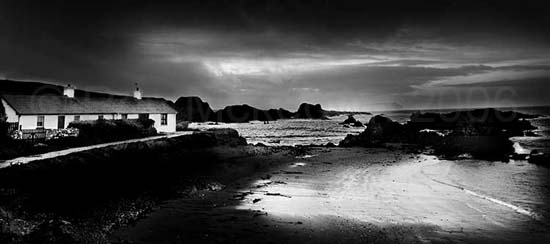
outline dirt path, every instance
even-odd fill
[[[192,134],[192,132],[180,132],[176,133],[157,136],[142,138],[120,141],[113,142],[93,145],[81,147],[72,148],[63,150],[50,152],[41,154],[21,157],[4,161],[0,161],[0,169],[14,165],[25,164],[38,160],[42,160],[67,155],[73,153],[85,151],[100,148],[129,143],[140,142],[169,138]]]
[[[362,243],[366,242],[389,243],[429,242],[482,243],[544,243],[549,240],[548,227],[532,216],[517,211],[509,206],[497,203],[480,195],[470,194],[466,190],[445,182],[446,168],[435,171],[430,167],[439,164],[435,158],[428,156],[418,156],[373,149],[319,149],[312,152],[313,157],[301,158],[260,175],[238,182],[221,192],[207,193],[200,199],[182,199],[168,202],[135,226],[121,229],[113,235],[113,240],[129,240],[136,243],[216,242],[295,243],[311,242],[340,243]]]

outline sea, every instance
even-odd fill
[[[441,160],[434,164],[430,164],[423,170],[435,180],[461,189],[475,197],[482,198],[492,202],[499,207],[508,208],[535,221],[550,225],[550,169],[529,163],[525,160],[511,160],[507,162],[494,162],[470,159],[457,161]],[[221,128],[234,128],[251,144],[261,143],[269,146],[298,145],[324,145],[328,143],[338,144],[348,134],[358,134],[363,131],[365,127],[352,127],[339,124],[348,117],[347,115],[332,117],[328,120],[285,120],[271,121],[268,125],[258,120],[247,123],[214,124],[210,123],[190,123],[190,128],[198,129]],[[516,152],[527,154],[534,150],[550,154],[550,107],[515,107],[511,108],[497,108],[500,110],[542,115],[540,117],[529,121],[538,128],[534,131],[537,136],[524,136],[511,138]],[[367,124],[369,120],[374,115],[381,114],[401,123],[406,122],[414,111],[409,110],[405,111],[394,111],[374,112],[370,115],[354,115],[356,119]],[[451,110],[425,110],[420,112],[443,112],[456,111],[456,108]]]
[[[326,120],[290,119],[271,121],[267,125],[260,121],[252,121],[248,123],[223,123],[215,124],[210,122],[200,123],[192,123],[188,126],[193,129],[228,128],[236,129],[249,143],[254,144],[260,143],[270,146],[322,145],[332,143],[336,145],[349,134],[355,135],[364,131],[365,127],[356,127],[339,124],[347,118],[347,115],[333,116]],[[514,111],[529,114],[537,114],[542,116],[529,121],[538,128],[534,131],[538,136],[524,136],[511,138],[517,153],[529,153],[533,150],[550,153],[550,106],[543,107],[525,107],[499,108],[499,110],[508,111]],[[409,120],[411,113],[418,111],[423,112],[439,112],[443,113],[458,110],[456,109],[446,109],[444,110],[412,110],[390,111],[373,112],[371,115],[363,114],[354,115],[354,118],[366,124],[372,116],[380,114],[399,122],[403,123]]]

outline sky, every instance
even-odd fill
[[[541,2],[521,1],[510,3],[503,1],[379,1],[285,0],[273,1],[251,0],[152,2],[126,1],[49,1],[7,0],[0,3],[0,78],[39,81],[61,84],[69,83],[81,89],[129,95],[137,81],[145,96],[164,97],[173,101],[181,96],[199,96],[217,109],[234,104],[247,104],[260,108],[283,108],[295,110],[301,102],[320,103],[326,109],[353,111],[432,108],[550,105],[550,9]]]

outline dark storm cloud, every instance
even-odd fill
[[[488,84],[516,80],[510,87],[520,89],[521,80],[541,79],[535,89],[544,88],[550,57],[549,10],[542,2],[460,1],[408,1],[404,3],[389,1],[380,2],[358,1],[179,1],[175,2],[99,1],[5,1],[0,4],[0,53],[4,58],[0,60],[0,76],[16,79],[43,80],[62,83],[71,82],[82,88],[105,90],[125,94],[138,81],[148,95],[163,96],[174,99],[181,95],[199,95],[217,107],[238,103],[248,103],[260,107],[281,107],[292,108],[302,101],[319,102],[333,108],[371,109],[370,104],[402,103],[412,107],[425,106],[434,100],[428,99],[448,88],[475,84],[490,89]],[[536,98],[533,103],[547,102]]]

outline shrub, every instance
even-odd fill
[[[188,130],[189,122],[185,121],[180,121],[182,122],[178,122],[176,126],[176,131],[184,131]]]
[[[138,120],[106,120],[84,121],[72,122],[69,124],[69,128],[75,128],[79,130],[78,138],[87,143],[98,143],[121,140],[144,137],[158,134],[153,126],[154,121],[150,119],[140,119]]]
[[[5,120],[5,117],[2,117],[0,114],[0,144],[2,144],[9,143],[11,140],[9,133],[9,122],[8,124]]]

